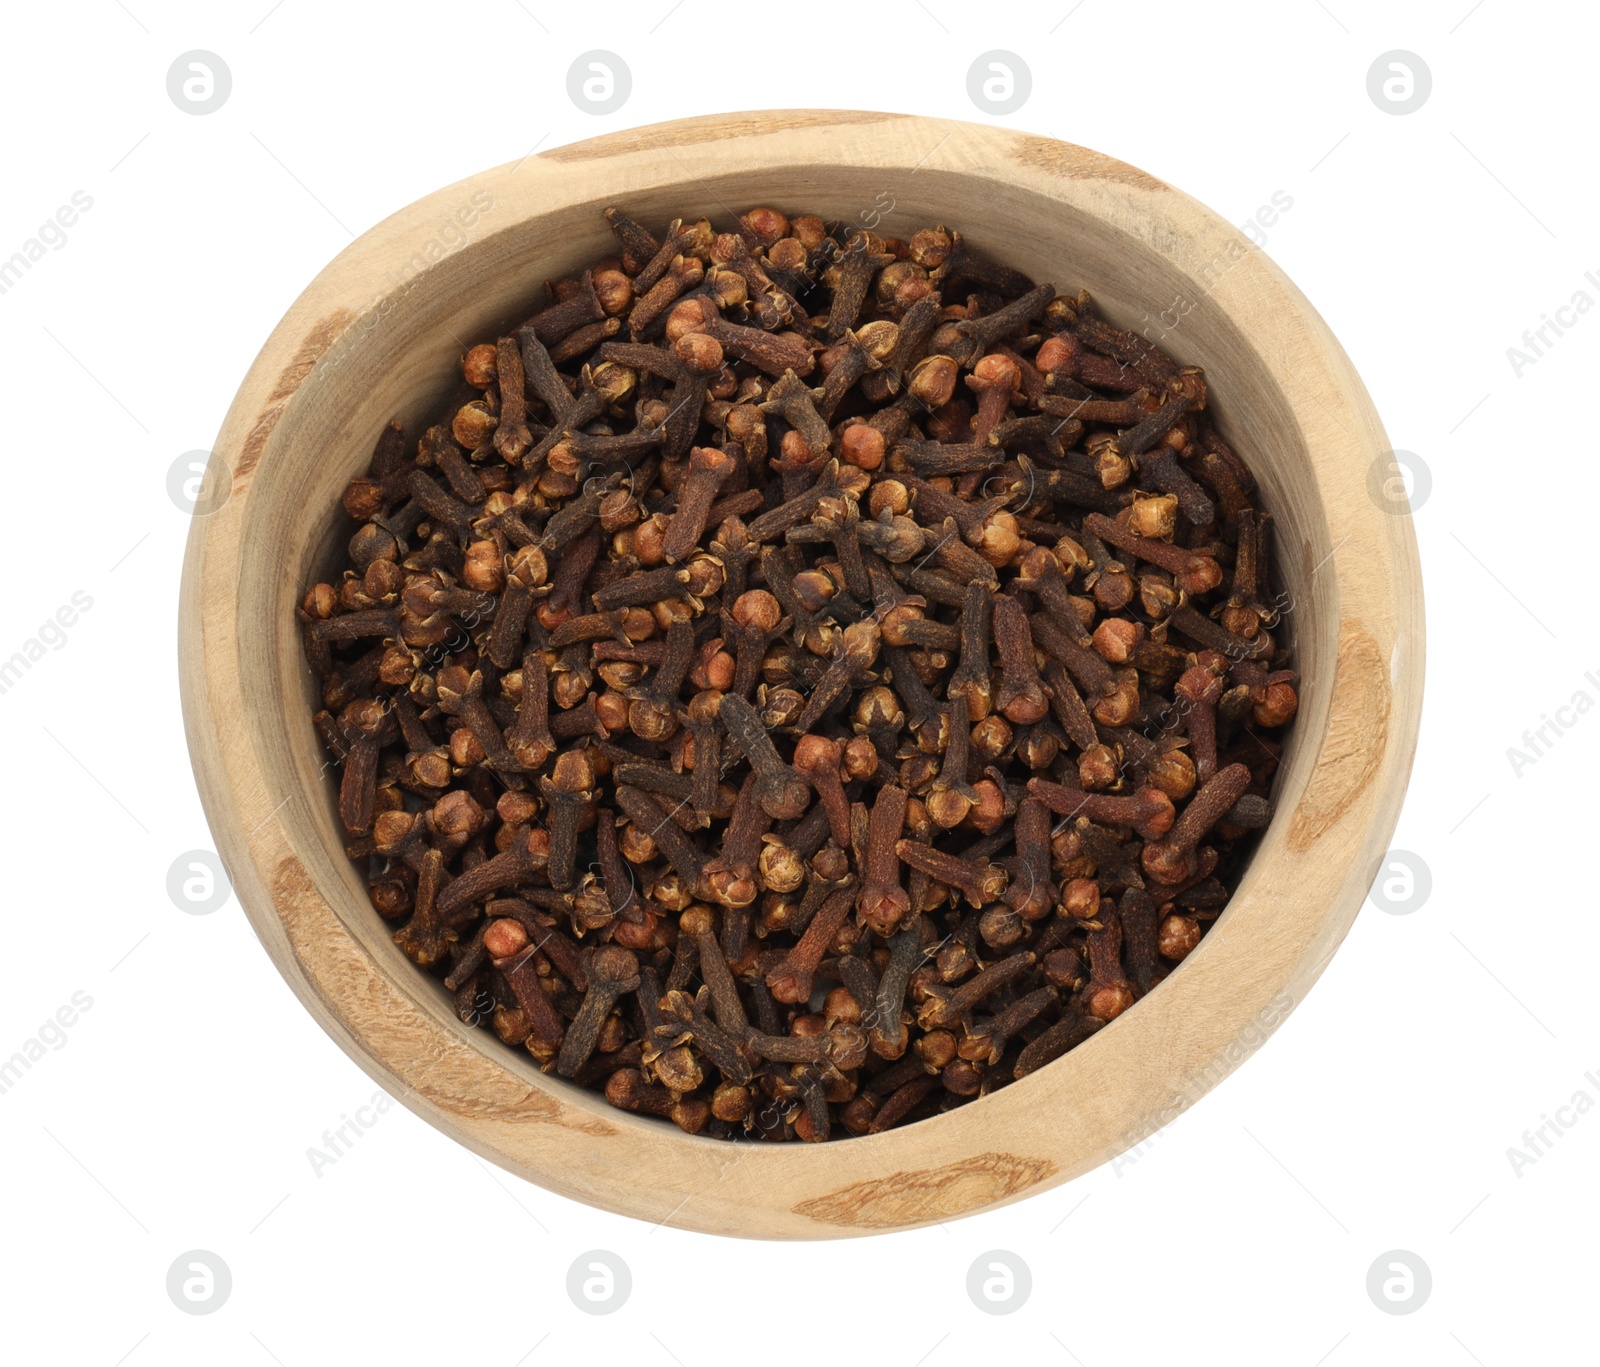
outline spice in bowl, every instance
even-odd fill
[[[1270,786],[1298,699],[1271,574],[1271,518],[1255,505],[1252,474],[1211,423],[1205,375],[1101,317],[1087,294],[1057,295],[938,225],[902,239],[758,207],[723,234],[704,219],[672,221],[660,238],[619,210],[606,211],[619,251],[552,287],[545,308],[463,357],[461,384],[434,424],[411,436],[391,423],[343,502],[356,527],[341,581],[314,586],[299,613],[323,704],[314,724],[340,772],[338,813],[378,914],[407,958],[454,993],[459,1016],[617,1106],[715,1137],[813,1141],[878,1132],[962,1105],[1051,1063],[1156,989],[1223,910],[1271,809]]]

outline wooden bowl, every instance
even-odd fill
[[[422,199],[369,230],[313,280],[269,338],[231,405],[214,450],[232,471],[230,496],[192,526],[181,588],[181,676],[188,737],[203,803],[237,896],[280,972],[334,1041],[395,1098],[481,1156],[560,1194],[652,1222],[742,1237],[823,1238],[914,1227],[994,1207],[1079,1176],[1153,1133],[1233,1069],[1302,998],[1347,931],[1388,846],[1412,761],[1424,678],[1421,585],[1409,515],[1380,496],[1389,443],[1363,385],[1325,323],[1273,263],[1216,214],[1144,172],[1087,149],[1000,128],[865,112],[782,111],[697,118],[604,136],[483,173]],[[978,1102],[897,1131],[821,1144],[727,1144],[617,1111],[455,1018],[447,992],[400,955],[343,849],[334,791],[311,720],[316,695],[293,612],[305,589],[343,562],[342,492],[391,416],[415,424],[448,397],[465,343],[493,336],[533,310],[545,283],[614,250],[601,210],[616,203],[651,225],[700,214],[727,228],[735,211],[768,202],[903,234],[936,221],[958,226],[993,256],[1065,291],[1088,288],[1109,316],[1208,372],[1220,426],[1251,466],[1279,530],[1277,555],[1305,689],[1277,787],[1277,813],[1224,916],[1162,987],[1064,1058]]]

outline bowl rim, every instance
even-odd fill
[[[747,1237],[828,1238],[918,1227],[993,1208],[1073,1178],[1142,1141],[1228,1075],[1304,997],[1354,921],[1396,824],[1420,725],[1424,648],[1420,572],[1410,520],[1369,493],[1369,472],[1390,448],[1367,391],[1324,322],[1278,267],[1214,212],[1144,172],[1089,149],[1008,128],[869,111],[779,110],[710,115],[610,133],[485,171],[419,199],[365,232],[313,279],[266,341],[229,408],[213,450],[233,475],[229,499],[191,526],[180,590],[179,667],[185,726],[203,807],[240,904],[276,966],[317,1021],[358,1065],[410,1109],[484,1158],[561,1194],[656,1224]],[[1181,971],[1123,1017],[1054,1064],[973,1104],[904,1129],[817,1146],[735,1144],[684,1135],[665,1124],[614,1111],[597,1097],[498,1057],[511,1051],[440,1014],[421,975],[377,961],[353,938],[301,859],[239,710],[243,680],[264,647],[237,630],[244,519],[258,470],[272,462],[277,425],[317,386],[318,362],[351,339],[386,272],[468,195],[485,189],[509,225],[593,198],[598,177],[622,200],[634,184],[684,183],[712,155],[719,175],[828,164],[910,175],[944,148],[961,170],[1114,222],[1191,279],[1222,251],[1232,264],[1209,293],[1244,330],[1293,409],[1332,536],[1354,552],[1327,560],[1337,607],[1337,662],[1322,707],[1302,710],[1296,742],[1319,747],[1302,790],[1284,794],[1270,833],[1294,862],[1300,916],[1273,918],[1268,896],[1239,894]],[[1075,1127],[1052,1124],[1070,1101]]]

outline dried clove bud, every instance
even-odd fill
[[[1207,378],[1099,315],[1088,295],[1057,296],[939,225],[898,240],[761,205],[721,235],[704,219],[646,227],[615,206],[605,212],[618,253],[551,287],[548,307],[463,356],[457,391],[408,438],[398,422],[384,425],[369,465],[342,490],[346,573],[307,592],[297,614],[323,708],[312,719],[337,771],[337,811],[374,906],[404,955],[455,993],[456,1010],[550,1072],[693,1134],[811,1143],[919,1122],[1046,1066],[1144,998],[1196,950],[1273,813],[1270,784],[1301,694],[1272,577],[1272,527],[1247,468],[1213,425]]]

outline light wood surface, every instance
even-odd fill
[[[182,580],[180,669],[187,731],[202,799],[237,896],[273,961],[321,1026],[374,1079],[415,1112],[489,1161],[564,1195],[651,1222],[741,1237],[825,1238],[927,1225],[1021,1198],[1080,1175],[1154,1133],[1238,1065],[1304,996],[1348,930],[1390,840],[1412,761],[1424,679],[1421,585],[1409,516],[1382,510],[1367,489],[1369,468],[1390,446],[1358,375],[1320,317],[1274,265],[1219,216],[1148,175],[1091,150],[1004,129],[870,112],[779,111],[694,119],[605,136],[483,173],[414,203],[362,235],[311,283],[267,341],[230,407],[215,448],[233,471],[231,498],[193,526]],[[990,254],[1066,292],[1088,287],[1114,322],[1142,330],[1184,363],[1205,367],[1221,429],[1253,468],[1276,524],[1304,693],[1277,790],[1278,813],[1226,914],[1160,989],[1059,1061],[979,1102],[898,1131],[818,1145],[727,1144],[616,1111],[454,1018],[448,995],[401,956],[343,851],[332,788],[310,720],[316,688],[302,657],[294,605],[342,556],[339,496],[391,416],[414,424],[453,391],[460,348],[528,315],[545,282],[614,249],[600,210],[616,203],[650,225],[703,213],[721,227],[750,205],[819,212],[901,235],[935,221],[958,227]],[[1189,305],[1170,334],[1155,320],[1178,299]]]

